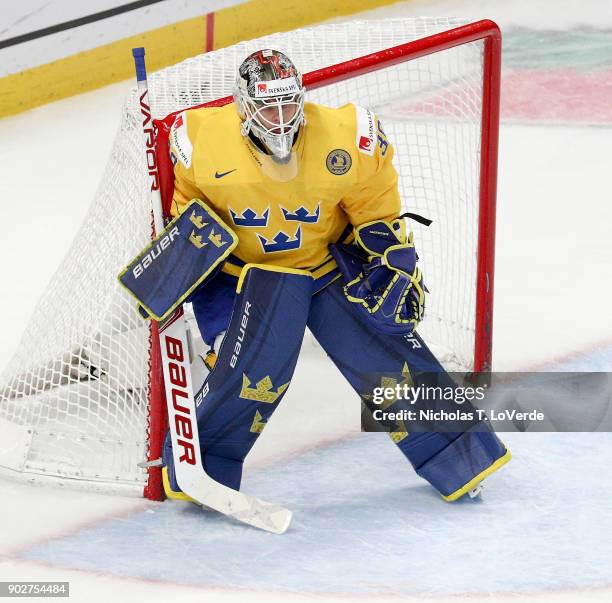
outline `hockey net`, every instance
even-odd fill
[[[154,116],[160,118],[171,112],[230,95],[238,65],[250,52],[267,46],[286,52],[306,75],[307,99],[333,107],[352,102],[375,110],[396,150],[394,159],[405,209],[433,219],[430,228],[411,223],[429,291],[425,320],[419,331],[449,369],[483,370],[490,366],[495,184],[499,89],[499,32],[492,22],[467,23],[456,19],[420,18],[333,24],[272,35],[195,57],[149,76],[149,98]],[[151,419],[165,410],[158,400],[159,380],[151,378],[152,340],[148,325],[138,315],[131,300],[117,284],[116,274],[150,239],[150,205],[138,95],[135,87],[126,100],[114,146],[96,196],[81,228],[38,305],[13,358],[0,377],[0,466],[32,479],[49,476],[105,489],[137,489],[156,499],[160,486],[151,483],[149,472],[137,464],[159,453],[160,429],[150,432]]]

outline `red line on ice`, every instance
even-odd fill
[[[546,70],[505,70],[502,79],[502,118],[510,120],[532,120],[552,122],[572,122],[598,124],[612,124],[612,69],[603,69],[586,72],[568,69]]]

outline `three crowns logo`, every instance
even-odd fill
[[[380,387],[385,388],[395,388],[398,384],[402,386],[406,385],[409,387],[413,386],[413,380],[409,369],[407,363],[404,363],[401,373],[403,379],[399,380],[393,377],[381,376]],[[398,419],[397,424],[397,430],[389,432],[389,435],[396,444],[400,442],[409,435],[406,430],[404,421]],[[385,410],[394,404],[399,399],[385,399],[380,406],[381,409]],[[364,398],[371,401],[373,397],[372,395],[365,395]]]
[[[281,208],[285,221],[297,221],[305,223],[314,223],[318,222],[320,214],[320,202],[314,211],[315,212],[310,213],[307,211],[309,210],[302,206],[293,212],[291,212],[283,207]]]
[[[208,223],[203,222],[203,217],[199,215],[196,214],[195,209],[191,214],[189,220],[197,227],[195,228],[201,229],[208,225],[206,224]]]
[[[301,248],[302,238],[302,232],[301,227],[299,224],[293,236],[282,231],[277,232],[271,240],[262,234],[256,233],[264,253],[273,253],[293,250]],[[236,226],[249,228],[258,227],[267,227],[270,215],[270,205],[260,214],[248,207],[240,213],[235,211],[230,207],[228,207],[231,219]],[[280,206],[285,222],[316,223],[320,220],[321,203],[319,203],[314,210],[310,211],[305,207],[301,206],[292,211]]]
[[[202,236],[200,234],[196,234],[196,231],[192,231],[189,237],[189,241],[197,248],[200,249],[206,246],[207,242],[203,240]],[[197,214],[196,214],[195,209],[191,214],[189,220],[195,225],[198,231],[209,225],[204,221],[202,216]],[[222,234],[215,234],[214,226],[208,236],[208,240],[216,247],[219,248],[226,244],[226,242],[222,240]]]
[[[259,381],[254,388],[250,388],[251,382],[245,373],[243,373],[243,383],[239,397],[243,399],[252,400],[259,402],[272,404],[276,402],[278,398],[282,395],[291,382],[288,382],[278,387],[276,391],[273,390],[273,386],[271,378],[268,375]]]
[[[257,434],[261,433],[267,424],[267,422],[263,418],[260,412],[257,410],[254,417],[250,430],[251,433],[257,433]]]
[[[295,249],[299,249],[301,246],[301,227],[299,225],[293,238],[282,231],[278,232],[271,241],[267,239],[262,234],[257,234],[259,240],[262,246],[264,253],[270,253]]]
[[[256,212],[249,208],[245,209],[241,216],[228,207],[232,220],[236,226],[251,227],[267,227],[270,210],[269,206],[260,217]]]

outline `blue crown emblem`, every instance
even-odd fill
[[[249,208],[245,209],[241,216],[228,207],[232,220],[236,226],[251,227],[256,227],[267,226],[270,211],[269,206],[261,216],[258,216],[256,212]]]
[[[319,203],[313,213],[309,213],[306,208],[302,206],[298,208],[295,212],[291,212],[283,207],[281,207],[282,212],[286,221],[296,221],[306,223],[314,223],[318,222],[320,213],[320,203]]]
[[[281,231],[277,233],[271,241],[267,240],[264,236],[257,234],[260,242],[265,253],[269,253],[299,249],[301,245],[301,227],[299,225],[293,238]]]

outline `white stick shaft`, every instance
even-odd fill
[[[177,482],[183,492],[200,503],[242,522],[275,533],[284,533],[291,520],[291,511],[232,489],[217,482],[207,475],[202,465],[196,412],[189,361],[187,336],[182,305],[158,328],[169,422]],[[150,177],[151,207],[153,219],[153,237],[163,229],[164,225],[159,176],[155,151],[155,133],[152,120],[152,114],[148,99],[148,89],[143,49],[133,49],[136,67],[139,97],[148,172]]]
[[[284,508],[261,500],[230,488],[215,481],[206,474],[202,464],[196,413],[196,405],[194,400],[188,354],[188,344],[183,318],[183,311],[181,306],[160,329],[160,343],[168,407],[169,420],[175,464],[177,482],[184,493],[203,504],[237,520],[273,533],[283,533],[287,528],[291,520],[291,512]]]
[[[132,50],[136,68],[139,103],[142,120],[143,137],[145,145],[145,153],[150,181],[150,191],[151,209],[153,216],[154,231],[153,237],[163,229],[164,224],[162,202],[160,190],[160,181],[155,150],[155,132],[153,122],[153,117],[148,94],[148,83],[144,55],[144,48],[137,48]]]

